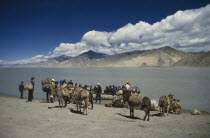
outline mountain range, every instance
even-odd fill
[[[102,53],[98,53],[91,50],[80,55],[75,57],[72,57],[63,55],[61,56],[48,59],[47,61],[36,64],[31,65],[29,66],[36,67],[71,67],[69,68],[78,67],[143,67],[141,66],[148,67],[160,67],[183,66],[204,67],[210,67],[210,51],[208,52],[196,53],[189,53],[177,50],[168,46],[157,49],[141,51],[136,50],[136,51],[122,53],[113,55],[109,55]]]
[[[113,55],[109,55],[102,53],[95,52],[91,50],[74,57],[63,55],[56,57],[50,58],[46,61],[43,61],[39,63],[34,63],[22,65],[14,65],[12,66],[31,67],[58,67],[62,68],[89,67],[171,67],[175,66],[192,67],[210,67],[210,52],[190,53],[177,50],[168,46],[167,46],[160,48],[151,50],[147,50],[141,51],[137,50],[129,52],[121,53]]]

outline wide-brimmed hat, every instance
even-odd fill
[[[53,82],[55,82],[55,79],[52,79]]]

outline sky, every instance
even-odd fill
[[[0,0],[0,64],[19,64],[34,63],[46,60],[49,58],[62,55],[75,56],[87,51],[91,50],[112,55],[113,54],[137,50],[146,50],[159,48],[165,46],[169,46],[176,49],[187,52],[203,52],[210,51],[210,0],[124,0]]]

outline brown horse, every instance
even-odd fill
[[[148,117],[147,121],[149,121],[150,111],[151,106],[151,102],[149,98],[144,96],[143,95],[139,93],[135,93],[133,94],[130,92],[126,90],[124,90],[123,93],[123,99],[124,103],[127,102],[128,102],[130,109],[130,117],[134,118],[134,108],[136,107],[140,107],[140,110],[143,110],[145,113],[144,120],[143,118],[144,122],[147,116]]]

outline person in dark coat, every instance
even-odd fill
[[[96,87],[95,86],[94,90],[96,93],[96,104],[98,99],[100,104],[101,102],[101,95],[102,89],[100,85],[100,83],[98,83]]]
[[[24,84],[24,82],[22,80],[21,83],[19,86],[19,91],[21,94],[20,98],[23,99],[23,93],[25,89]]]
[[[116,87],[113,85],[112,90],[112,95],[115,96],[117,91]]]
[[[28,101],[31,102],[32,102],[33,98],[34,98],[33,95],[35,83],[34,81],[35,77],[31,77],[31,81],[30,81],[33,86],[33,89],[32,90],[28,90]]]

